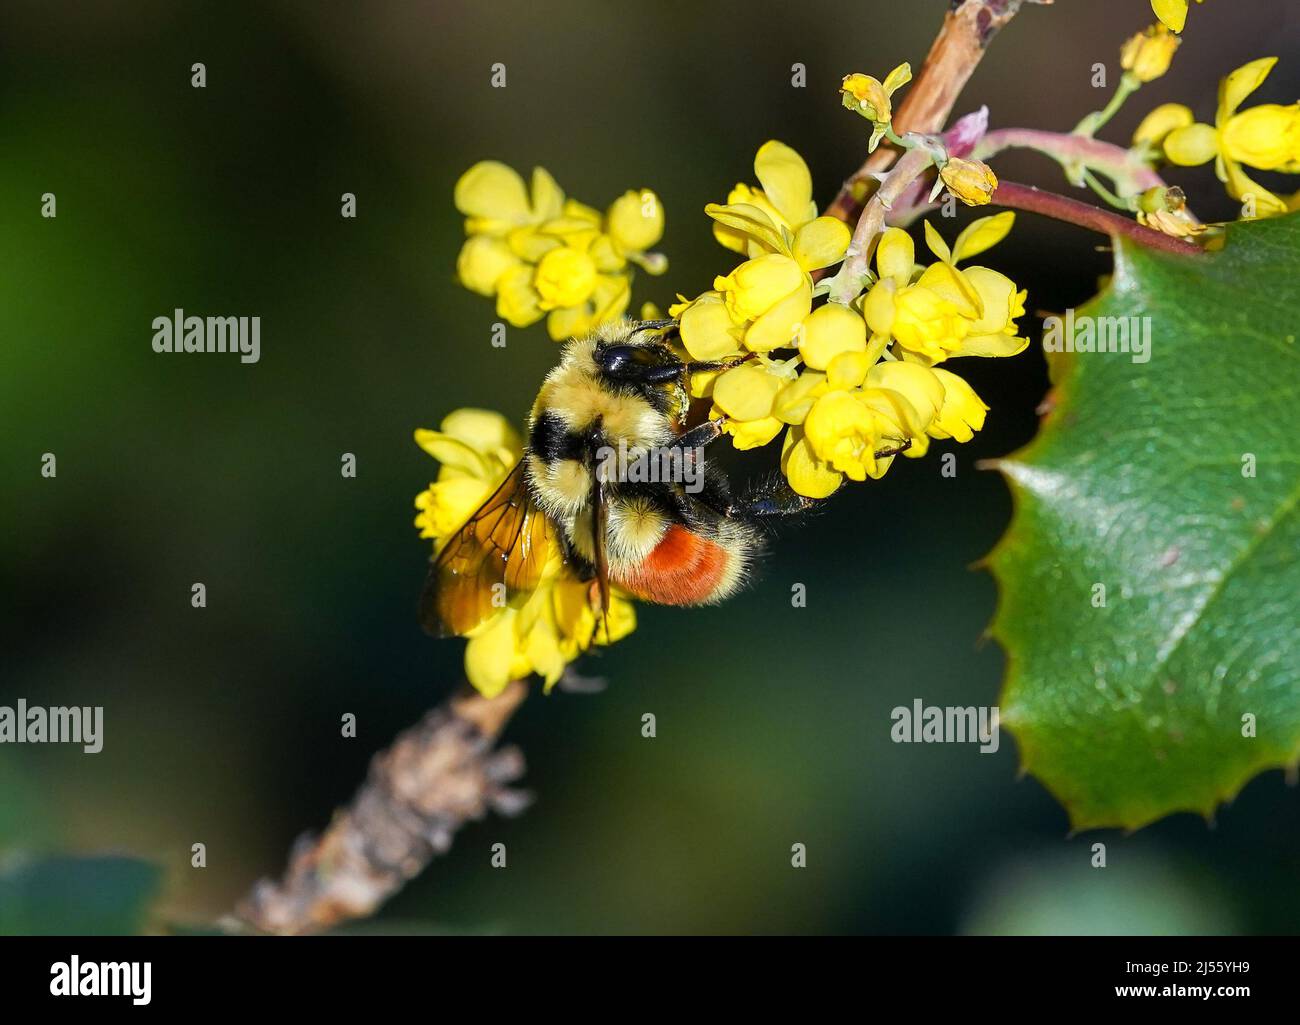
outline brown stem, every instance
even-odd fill
[[[945,16],[945,21],[920,70],[894,114],[893,125],[895,132],[937,133],[943,129],[962,90],[982,58],[988,45],[999,30],[1013,18],[1024,2],[1048,3],[1052,0],[959,0]],[[856,220],[865,201],[869,176],[888,168],[897,156],[897,150],[882,144],[844,184],[825,212],[850,224]]]
[[[270,934],[316,933],[345,921],[372,915],[384,901],[425,868],[434,855],[447,851],[457,830],[468,821],[482,818],[489,809],[512,815],[527,805],[528,794],[507,787],[524,773],[523,755],[514,747],[494,748],[496,739],[526,695],[527,685],[516,680],[499,696],[489,700],[467,686],[396,738],[391,746],[374,757],[366,779],[348,806],[337,811],[323,834],[300,836],[293,849],[282,881],[260,880],[237,908],[239,923]]]
[[[994,191],[991,202],[996,205],[1038,213],[1113,237],[1122,235],[1148,247],[1183,255],[1200,255],[1204,252],[1199,246],[1146,227],[1126,216],[1061,195],[1018,183],[1002,181]]]
[[[833,301],[848,303],[860,292],[860,284],[885,224],[885,218],[891,207],[932,163],[932,154],[921,148],[908,150],[886,177],[864,208],[853,233],[843,264],[834,282],[830,296]]]

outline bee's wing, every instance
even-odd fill
[[[505,585],[504,598],[535,589],[555,546],[554,528],[533,502],[527,486],[521,461],[469,521],[449,540],[431,566],[420,601],[420,620],[426,631],[439,635],[467,633],[502,607],[500,601],[493,602],[499,585]]]

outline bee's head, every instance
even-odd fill
[[[662,339],[659,329],[666,325],[661,322],[644,322],[631,325],[631,331],[621,332],[616,336],[598,340],[592,351],[592,358],[598,374],[610,383],[627,386],[655,388],[682,382],[686,372],[685,364]]]

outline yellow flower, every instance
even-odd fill
[[[1165,74],[1181,41],[1179,37],[1170,32],[1163,23],[1151,26],[1127,40],[1121,48],[1121,68],[1137,82],[1144,83],[1154,81]]]
[[[539,673],[547,693],[563,675],[566,666],[594,644],[610,644],[633,632],[636,622],[634,606],[626,597],[614,592],[607,620],[598,622],[590,603],[587,585],[566,574],[549,576],[518,607],[508,606],[471,632],[465,653],[465,673],[475,688],[489,698],[501,693],[511,680]]]
[[[993,191],[997,188],[998,180],[990,167],[981,161],[956,157],[952,157],[945,162],[939,173],[941,180],[956,197],[968,205],[984,205],[990,202]]]
[[[845,107],[858,113],[873,123],[873,131],[869,143],[869,152],[874,150],[889,127],[892,117],[892,93],[911,80],[910,64],[904,62],[890,72],[883,83],[871,76],[857,73],[843,77],[841,88],[842,103]]]
[[[1237,113],[1243,101],[1264,82],[1278,58],[1270,57],[1249,62],[1229,74],[1220,84],[1215,126],[1195,123],[1172,130],[1164,139],[1164,153],[1172,163],[1191,167],[1216,159],[1216,173],[1232,197],[1239,200],[1252,199],[1257,216],[1270,216],[1286,212],[1287,202],[1251,179],[1241,165],[1300,174],[1300,103],[1288,105],[1266,104]]]
[[[439,430],[417,429],[414,436],[416,444],[441,463],[437,480],[416,498],[415,503],[420,512],[414,520],[422,538],[441,539],[457,531],[482,504],[519,460],[523,447],[519,433],[505,417],[488,410],[465,408],[450,413],[442,422]]]
[[[534,286],[538,292],[540,309],[549,311],[561,307],[572,307],[586,301],[595,289],[598,277],[598,272],[594,262],[587,253],[567,246],[562,246],[548,252],[537,265]]]
[[[1185,25],[1189,4],[1188,0],[1151,0],[1151,5],[1154,13],[1161,22],[1174,32],[1181,32]],[[1198,4],[1204,0],[1197,0]]]
[[[715,278],[714,287],[721,296],[728,312],[734,321],[742,321],[756,318],[764,314],[797,288],[803,279],[803,272],[797,263],[790,257],[772,253],[748,261],[735,268],[730,275]]]
[[[754,170],[762,189],[738,183],[728,196],[727,204],[709,204],[704,210],[715,222],[714,235],[721,244],[734,251],[752,257],[767,253],[778,253],[794,257],[804,269],[810,271],[833,264],[842,258],[850,239],[849,229],[838,218],[819,217],[813,200],[811,175],[802,157],[790,147],[776,140],[769,140],[756,152]]]
[[[537,589],[506,606],[471,632],[465,654],[465,671],[471,683],[488,698],[500,693],[511,680],[537,673],[544,678],[547,691],[561,678],[566,665],[594,644],[609,644],[635,629],[635,610],[627,598],[615,591],[606,621],[596,622],[587,585],[566,573],[558,556],[547,566]],[[492,411],[462,408],[446,416],[437,431],[421,429],[414,432],[417,444],[441,463],[437,481],[415,498],[419,536],[435,540],[435,551],[462,527],[517,463],[523,450],[520,435],[506,418]]]
[[[565,196],[548,173],[540,167],[534,170],[531,194],[518,174],[499,162],[483,161],[468,169],[455,186],[455,203],[467,217],[465,226],[468,237],[457,260],[457,277],[466,288],[486,296],[496,296],[497,315],[515,327],[526,327],[546,317],[549,335],[561,341],[622,317],[629,304],[633,263],[656,275],[668,268],[663,255],[647,251],[663,236],[664,214],[658,197],[648,189],[627,192],[612,203],[606,214]]]

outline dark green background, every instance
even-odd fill
[[[523,414],[557,350],[540,325],[491,348],[492,305],[452,280],[462,224],[450,201],[457,175],[481,157],[547,167],[572,196],[602,207],[628,187],[652,186],[666,203],[669,275],[635,282],[635,303],[702,291],[733,259],[712,241],[702,207],[751,175],[753,150],[773,136],[805,154],[823,204],[862,156],[865,126],[837,104],[839,76],[922,60],[946,2],[612,4],[8,3],[0,14],[0,282],[3,702],[105,705],[106,749],[95,757],[57,746],[0,749],[0,847],[8,851],[142,854],[168,869],[163,917],[195,924],[225,911],[257,876],[279,871],[294,835],[322,824],[362,777],[369,757],[457,682],[462,646],[424,637],[413,618],[428,547],[411,528],[412,499],[436,470],[410,436],[462,404]],[[1002,481],[973,465],[1027,441],[1046,380],[1040,355],[960,365],[992,408],[985,432],[958,451],[958,478],[941,479],[938,458],[901,462],[885,481],[847,489],[820,518],[782,538],[753,588],[716,610],[643,609],[637,634],[584,667],[613,681],[602,696],[531,698],[508,734],[525,749],[538,804],[520,819],[475,825],[371,927],[512,932],[1294,931],[1300,909],[1298,803],[1277,772],[1254,781],[1213,827],[1184,814],[1127,837],[1113,832],[1068,838],[1065,814],[1034,781],[1017,781],[1013,741],[992,757],[968,747],[891,744],[889,710],[897,704],[993,704],[1004,659],[995,645],[979,645],[996,597],[991,579],[968,568],[1001,534],[1010,506]],[[989,103],[994,124],[1065,129],[1104,100],[1088,79],[1151,14],[1145,0],[1028,7],[994,44],[959,109]],[[1273,1],[1195,6],[1174,72],[1141,92],[1106,135],[1120,141],[1155,102],[1180,98],[1211,119],[1217,78],[1250,57],[1296,54],[1300,28],[1293,4]],[[1058,310],[1088,298],[1108,266],[1097,236],[1026,216],[988,260],[1030,289],[1030,311]],[[190,313],[262,317],[262,360],[153,354],[150,321],[178,306]],[[1208,168],[1177,175],[1207,220],[1234,215]],[[995,162],[1002,177],[1065,188],[1050,162],[1010,153]],[[1291,101],[1300,90],[1300,68],[1291,60],[1252,101]],[[489,846],[508,845],[509,869],[489,869]],[[340,193],[358,195],[358,219],[339,218]],[[1096,839],[1110,847],[1106,871],[1088,866]],[[340,453],[357,453],[358,479],[340,478]],[[58,219],[39,217],[41,193],[57,193]],[[359,716],[358,739],[338,736],[343,712]],[[208,585],[208,609],[190,608],[192,582]],[[489,88],[490,65],[507,64],[508,88]],[[808,845],[808,869],[789,867],[793,842]],[[794,581],[808,585],[808,609],[789,607]],[[208,868],[188,867],[193,842],[207,844]],[[658,739],[640,738],[642,713],[658,716]],[[207,89],[190,88],[192,62],[207,64]],[[57,480],[38,474],[45,451],[58,455]],[[790,88],[794,61],[807,64],[808,88]]]

